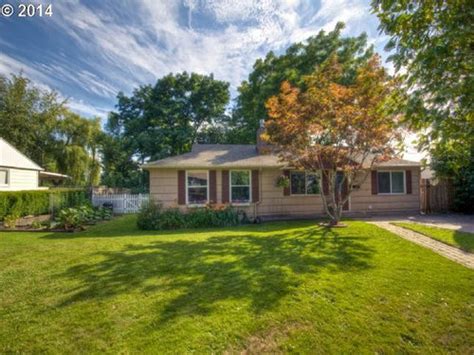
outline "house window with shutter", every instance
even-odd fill
[[[208,203],[209,199],[209,175],[208,171],[202,170],[187,170],[186,173],[186,203],[189,205],[204,205]]]
[[[231,203],[236,204],[245,204],[250,203],[251,199],[251,179],[249,170],[232,170],[230,173],[230,191]]]
[[[290,171],[290,183],[291,195],[311,195],[320,194],[320,189],[319,176],[316,172],[294,171]]]
[[[377,188],[379,194],[406,194],[405,187],[406,186],[405,179],[405,171],[377,171]]]
[[[9,184],[9,170],[5,169],[0,169],[0,186],[8,186]]]

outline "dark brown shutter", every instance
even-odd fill
[[[290,186],[286,187],[284,187],[283,194],[284,192],[284,196],[289,196],[290,194]],[[289,180],[290,178],[290,170],[284,170],[283,172],[284,176],[286,176]]]
[[[229,201],[229,171],[227,170],[222,170],[222,203],[228,203]]]
[[[348,196],[349,188],[347,176],[344,180],[344,185],[343,183],[341,194],[343,199]],[[348,211],[349,209],[349,200],[347,200],[344,205],[343,208],[343,210]]]
[[[255,202],[253,203],[260,201],[259,192],[259,171],[257,170],[252,170],[251,174],[252,182],[252,202]]]
[[[408,194],[412,194],[412,177],[411,170],[406,170],[406,174],[405,172],[406,178],[406,193]]]
[[[216,171],[214,170],[210,170],[209,173],[209,195],[210,203],[216,203],[217,201],[216,179]]]
[[[371,173],[371,186],[372,194],[375,195],[378,193],[378,187],[377,176],[377,172],[376,170],[372,170]]]
[[[323,191],[324,195],[328,195],[329,193],[328,173],[327,171],[322,171],[322,181]]]
[[[186,180],[186,175],[184,170],[178,170],[178,204],[181,205],[185,205],[186,203],[186,193],[185,188],[186,190],[186,185],[185,178]]]

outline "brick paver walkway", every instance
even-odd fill
[[[405,239],[430,249],[439,254],[445,257],[461,264],[469,268],[474,269],[474,254],[462,250],[448,245],[423,235],[419,233],[396,226],[384,221],[372,221],[371,223],[387,230]]]

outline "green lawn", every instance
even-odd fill
[[[454,246],[469,252],[474,252],[474,234],[466,232],[430,226],[424,225],[419,223],[409,222],[398,222],[393,224],[419,233],[429,237],[437,240],[446,244]]]
[[[309,221],[272,223],[206,231],[144,232],[135,229],[135,216],[126,216],[77,234],[0,233],[0,352],[47,353],[131,352],[178,353],[266,352],[321,353],[406,353],[451,352],[468,354],[474,352],[473,311],[474,307],[474,271],[468,269],[379,228],[362,222],[348,222],[349,228],[328,231]]]

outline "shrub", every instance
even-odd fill
[[[16,214],[10,214],[4,218],[4,227],[11,229],[13,229],[15,228],[19,218],[20,217]]]
[[[54,190],[24,191],[0,192],[0,222],[8,215],[14,214],[20,217],[31,215],[39,215],[44,214],[67,207],[73,207],[82,205],[88,202],[87,194],[84,190],[70,189],[58,189]]]
[[[42,222],[38,221],[33,221],[31,225],[31,228],[36,229],[42,229],[44,226]]]
[[[106,219],[110,219],[111,214],[109,210],[107,211],[103,211],[103,208],[95,208],[87,204],[74,208],[70,207],[61,210],[57,215],[56,220],[57,224],[56,227],[63,228],[67,230],[71,230],[82,227],[86,224],[95,224],[99,220]]]
[[[166,230],[182,228],[202,228],[215,227],[232,226],[248,222],[245,213],[241,211],[237,211],[229,206],[215,208],[214,206],[207,206],[204,208],[196,208],[187,212],[183,212],[177,208],[167,209],[163,209],[161,205],[151,202],[142,207],[137,219],[137,228],[145,230]]]

